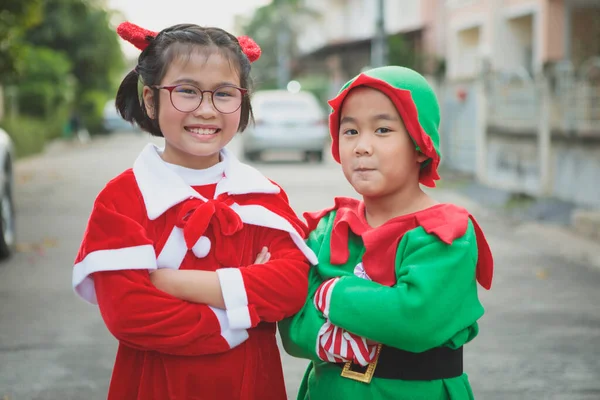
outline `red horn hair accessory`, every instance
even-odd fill
[[[117,28],[117,32],[120,37],[134,45],[137,48],[142,51],[149,45],[150,41],[156,37],[158,33],[156,32],[145,29],[130,22],[122,22]],[[262,50],[254,40],[247,36],[241,36],[237,38],[240,46],[243,52],[248,58],[251,63],[259,59]]]
[[[248,58],[251,63],[259,59],[261,55],[261,49],[259,45],[251,38],[247,36],[241,36],[237,38],[241,48],[244,53]]]
[[[120,37],[134,45],[138,49],[143,51],[149,44],[151,40],[157,36],[157,32],[154,32],[140,27],[132,23],[128,22],[122,22],[117,28],[117,32]]]

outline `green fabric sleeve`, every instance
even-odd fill
[[[308,297],[302,309],[294,316],[283,320],[278,323],[279,331],[285,351],[289,354],[295,357],[313,360],[319,360],[316,353],[317,335],[321,327],[326,321],[322,314],[314,305],[313,299],[316,291],[323,281],[317,267],[313,266],[310,270],[309,277]],[[321,219],[317,227],[309,236],[307,244],[315,253],[319,257],[321,247],[323,239],[333,222],[335,215],[334,211]]]
[[[329,316],[332,323],[349,331],[377,342],[412,352],[420,352],[446,344],[460,346],[477,334],[476,320],[484,313],[477,296],[476,275],[477,247],[474,229],[469,220],[469,227],[464,236],[456,239],[451,245],[445,244],[435,236],[427,233],[420,227],[406,233],[399,244],[396,259],[397,282],[392,288],[353,276],[342,276],[332,291]],[[458,343],[452,338],[465,337]]]

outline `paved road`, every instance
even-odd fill
[[[131,134],[112,136],[85,145],[55,146],[43,156],[21,161],[17,167],[17,191],[19,253],[7,262],[0,264],[0,400],[104,400],[117,345],[104,326],[96,309],[77,299],[71,289],[71,267],[95,196],[109,179],[130,166],[148,137]],[[512,237],[513,227],[492,213],[482,212],[478,217],[488,236],[496,258],[497,271],[493,290],[481,294],[487,312],[480,324],[480,336],[466,348],[465,364],[478,399],[503,400],[509,399],[580,400],[600,399],[600,271],[541,253],[522,236]],[[333,196],[353,194],[337,165],[328,159],[324,164],[304,164],[296,162],[272,162],[256,164],[262,171],[285,188],[294,207],[300,212],[329,206]],[[283,359],[290,398],[294,398],[306,362],[283,355]],[[449,189],[437,189],[436,194],[441,201],[462,201]],[[240,148],[235,141],[231,148]]]

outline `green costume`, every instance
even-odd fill
[[[293,356],[311,360],[297,398],[314,400],[357,399],[473,399],[467,375],[462,372],[462,347],[479,333],[477,321],[485,312],[477,297],[477,281],[488,290],[491,285],[493,266],[492,255],[482,232],[474,218],[465,209],[449,204],[440,204],[415,213],[394,218],[376,228],[369,227],[364,215],[364,203],[355,199],[336,198],[334,207],[314,214],[305,214],[311,230],[308,244],[318,257],[318,264],[310,271],[308,300],[298,315],[280,322],[279,327],[285,350]],[[332,151],[335,159],[339,161],[337,142],[339,115],[344,98],[353,87],[368,86],[380,90],[394,102],[409,134],[421,152],[429,157],[421,171],[420,182],[431,187],[438,178],[439,150],[438,141],[439,110],[435,95],[424,78],[415,72],[402,67],[385,67],[366,72],[351,80],[331,103],[330,128],[333,140]],[[358,365],[344,361],[350,347],[357,359],[366,359],[375,369],[368,383],[349,378],[343,367],[362,371]],[[373,345],[364,352],[364,338],[380,344],[380,356],[373,359]]]

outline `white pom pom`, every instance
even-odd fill
[[[360,264],[357,264],[354,270],[354,273],[357,277],[368,280],[372,280],[371,279],[368,275],[364,269],[362,262],[358,263]]]
[[[211,242],[209,238],[205,236],[201,236],[193,247],[192,251],[196,257],[201,258],[203,258],[207,256],[210,251],[211,247]]]

